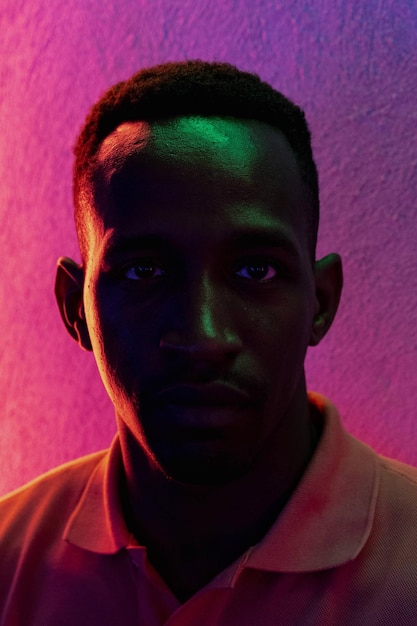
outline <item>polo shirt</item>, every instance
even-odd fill
[[[319,394],[309,394],[309,400],[316,405],[323,416],[323,432],[314,455],[291,498],[265,537],[183,604],[178,601],[147,559],[146,549],[128,531],[122,516],[117,487],[122,464],[119,440],[115,439],[109,451],[99,452],[59,467],[0,500],[0,626],[202,626],[417,625],[417,469],[377,455],[374,451],[348,434],[342,426],[336,408]]]

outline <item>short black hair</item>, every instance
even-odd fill
[[[96,155],[103,140],[121,124],[130,121],[156,121],[173,117],[194,115],[203,116],[231,117],[261,121],[279,129],[286,138],[295,155],[302,179],[305,185],[311,207],[308,226],[313,259],[315,254],[319,216],[319,198],[318,175],[311,148],[311,136],[303,111],[285,96],[260,79],[257,75],[242,71],[229,64],[196,60],[162,64],[140,71],[127,80],[118,83],[105,92],[96,104],[91,108],[74,148],[75,159],[73,175],[73,191],[76,227],[83,259],[87,249],[84,209],[80,197],[83,186],[89,179]]]

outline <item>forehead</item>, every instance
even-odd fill
[[[233,221],[266,223],[272,217],[279,219],[284,226],[298,227],[305,231],[307,197],[294,154],[283,134],[269,125],[257,121],[226,118],[191,116],[153,122],[138,121],[120,124],[101,144],[93,171],[95,213],[105,230],[122,227],[127,224],[130,229],[134,222],[143,226],[148,222],[154,227],[168,228],[173,221],[181,220],[190,227],[190,234],[202,229],[204,220],[217,221],[221,226],[229,220]]]
[[[143,121],[122,123],[101,144],[98,155],[98,161],[107,175],[111,176],[121,170],[129,160],[155,158],[169,170],[174,160],[177,172],[181,164],[184,168],[190,166],[198,172],[202,169],[206,171],[211,167],[215,167],[218,174],[222,171],[228,175],[235,173],[242,176],[249,175],[257,159],[267,146],[269,133],[274,132],[271,127],[256,122],[235,120],[231,118],[210,118],[198,116],[189,116],[170,119],[152,123]]]

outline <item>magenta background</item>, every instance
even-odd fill
[[[307,365],[309,386],[330,396],[337,403],[350,430],[386,454],[417,464],[416,376],[417,362],[417,269],[416,265],[417,129],[417,4],[410,0],[304,0],[276,2],[268,0],[66,0],[0,0],[0,396],[0,492],[8,491],[58,463],[108,445],[115,431],[112,407],[102,388],[91,354],[81,352],[64,331],[52,296],[55,260],[61,253],[79,258],[72,221],[71,190],[72,144],[89,106],[107,86],[144,66],[167,60],[197,58],[225,60],[257,73],[305,107],[310,122],[321,179],[322,218],[319,251],[323,254],[336,249],[344,256],[345,290],[337,322],[321,346],[311,351]]]

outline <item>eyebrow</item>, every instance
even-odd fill
[[[134,235],[112,234],[105,243],[104,252],[106,256],[111,256],[120,253],[134,251],[140,249],[153,248],[172,247],[172,243],[164,236],[154,234]]]
[[[237,233],[231,239],[232,244],[239,248],[256,248],[267,247],[284,249],[289,255],[295,259],[300,258],[300,251],[294,240],[283,231],[270,228],[267,229],[263,229],[251,230],[251,232]]]
[[[245,227],[245,232],[233,231],[227,235],[227,239],[224,243],[236,249],[277,248],[284,250],[289,256],[295,259],[299,259],[300,255],[299,247],[284,231],[273,228],[264,229],[251,229],[249,233]],[[175,252],[176,247],[174,242],[167,235],[150,233],[148,234],[135,235],[113,234],[110,236],[105,244],[104,250],[105,256],[110,257],[117,254],[146,249],[163,249]]]

